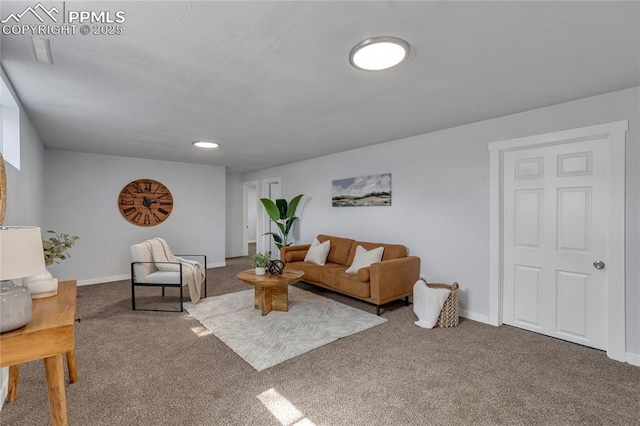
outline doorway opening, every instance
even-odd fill
[[[258,206],[259,202],[258,195],[258,181],[243,182],[243,219],[242,252],[242,256],[251,256],[256,253],[256,245],[258,238]]]

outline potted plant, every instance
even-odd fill
[[[293,244],[288,239],[289,232],[291,231],[293,225],[298,218],[295,214],[298,204],[304,194],[300,194],[288,202],[284,199],[276,199],[275,203],[271,200],[267,198],[261,198],[260,200],[264,206],[267,213],[273,222],[275,222],[278,227],[279,233],[269,232],[262,235],[272,235],[275,243],[278,249]]]
[[[266,268],[270,261],[271,255],[270,251],[265,253],[257,253],[252,257],[253,263],[254,268],[255,266],[255,275],[265,275]]]
[[[80,238],[77,236],[70,236],[67,234],[59,234],[51,230],[46,232],[54,235],[46,239],[43,236],[43,248],[45,259],[45,265],[50,266],[54,263],[60,263],[60,261],[70,258],[68,251],[75,243]]]

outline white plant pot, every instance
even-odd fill
[[[265,275],[266,270],[265,267],[256,267],[255,270],[255,275],[262,276],[260,275]]]

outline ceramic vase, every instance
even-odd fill
[[[0,285],[0,333],[2,333],[20,328],[29,322],[32,316],[32,307],[31,296],[29,292],[26,288],[16,285],[11,281],[3,281]]]

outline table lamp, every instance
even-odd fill
[[[44,255],[40,228],[18,226],[4,227],[0,228],[0,279],[1,283],[0,296],[0,332],[10,331],[19,328],[28,323],[31,318],[32,312],[31,296],[28,290],[15,284],[14,280],[37,274],[43,273],[46,269],[44,262]]]

